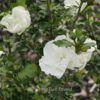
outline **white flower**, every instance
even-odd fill
[[[90,51],[89,48],[86,52],[82,52],[79,54],[78,55],[75,51],[75,47],[73,46],[65,48],[67,47],[58,47],[58,46],[54,44],[54,41],[66,39],[66,40],[71,42],[74,43],[74,42],[67,34],[67,38],[65,35],[59,35],[61,36],[57,36],[55,40],[49,41],[45,46],[43,51],[44,55],[39,61],[39,63],[41,70],[47,74],[48,76],[48,74],[58,77],[56,78],[61,78],[63,75],[67,67],[67,69],[75,70],[79,69],[80,70],[84,68],[89,60],[90,60],[92,53],[95,50]],[[89,39],[88,39],[84,42],[86,43],[90,43],[91,41],[94,42],[93,40]]]
[[[6,54],[2,51],[0,51],[0,56],[4,54]]]
[[[16,33],[20,35],[21,33],[25,31],[25,29],[29,27],[31,22],[30,14],[29,13],[25,8],[21,6],[18,6],[12,9],[12,14],[9,14],[3,17],[0,23],[2,25],[6,27],[6,30],[12,33]]]
[[[81,2],[81,0],[64,0],[64,6],[66,9],[71,8],[72,8],[71,11],[73,13],[77,13],[79,6]],[[86,7],[87,3],[83,3],[82,8],[81,6],[81,11]]]

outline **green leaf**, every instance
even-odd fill
[[[26,2],[26,0],[17,0],[17,4],[23,6],[25,6]]]
[[[69,40],[64,39],[63,40],[59,40],[54,42],[54,44],[55,44],[60,47],[69,47],[75,45],[73,43],[68,41]]]
[[[35,64],[28,64],[23,70],[19,72],[17,77],[19,78],[17,79],[23,80],[27,79],[32,78],[37,75],[37,70],[38,72],[37,67]]]
[[[6,74],[7,70],[3,67],[0,67],[0,74]]]

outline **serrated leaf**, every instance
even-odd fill
[[[73,43],[72,43],[65,39],[61,40],[59,40],[54,42],[54,44],[60,47],[68,47],[73,46]]]

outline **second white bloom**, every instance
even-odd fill
[[[3,17],[0,23],[2,25],[6,27],[6,30],[12,33],[16,33],[20,35],[21,33],[25,31],[25,29],[29,27],[31,22],[30,14],[29,13],[25,8],[21,6],[18,6],[12,9],[12,14],[9,14]]]

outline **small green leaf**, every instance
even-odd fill
[[[23,6],[25,6],[26,2],[26,0],[17,0],[17,4]]]
[[[23,80],[28,79],[34,77],[37,73],[37,66],[34,64],[28,64],[23,70],[19,72],[17,77],[19,78],[17,79]]]
[[[74,44],[65,39],[61,40],[59,40],[54,42],[54,44],[60,47],[69,47],[74,45]]]
[[[0,67],[0,74],[6,74],[7,70],[3,67]]]

